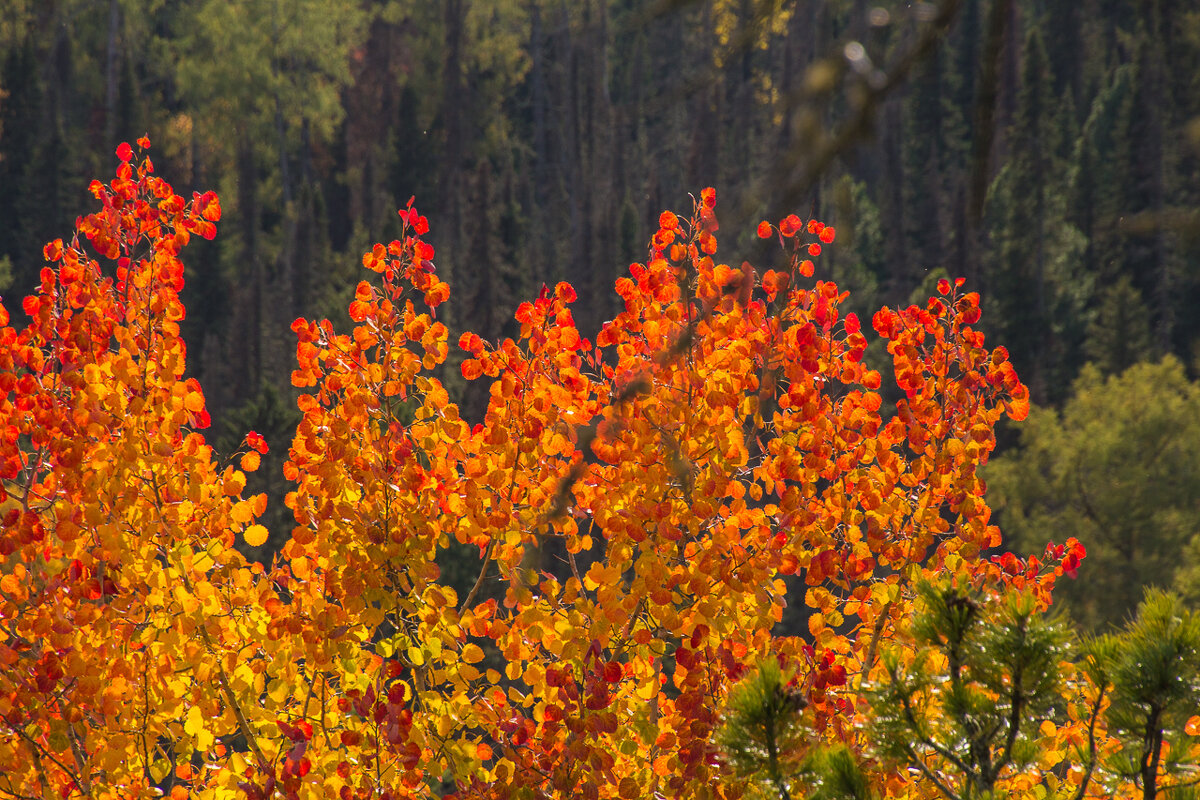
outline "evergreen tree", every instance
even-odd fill
[[[1046,79],[1049,67],[1041,34],[1035,25],[1027,34],[1016,114],[1010,137],[1011,156],[991,187],[987,213],[990,248],[985,257],[986,287],[997,299],[1004,337],[1037,402],[1061,399],[1072,376],[1074,356],[1083,338],[1084,323],[1080,315],[1090,297],[1090,277],[1082,270],[1083,236],[1067,222],[1062,184],[1067,170],[1054,155],[1060,151],[1051,81]]]
[[[990,800],[1005,772],[1018,771],[1038,758],[1036,739],[1039,723],[1052,716],[1064,678],[1063,662],[1068,655],[1069,631],[1061,620],[1051,620],[1038,613],[1034,597],[1015,591],[1003,598],[984,598],[954,587],[922,586],[921,603],[911,628],[917,655],[910,663],[900,657],[899,648],[884,654],[887,676],[871,693],[871,736],[882,756],[922,773],[946,800]]]
[[[1087,242],[1084,257],[1085,271],[1108,283],[1126,269],[1117,229],[1118,214],[1125,204],[1125,193],[1128,182],[1128,134],[1134,89],[1134,75],[1132,66],[1125,65],[1114,70],[1108,82],[1095,97],[1076,145],[1069,190],[1070,200],[1068,221],[1082,232]]]
[[[948,182],[943,170],[947,165],[944,117],[941,53],[935,52],[914,78],[911,93],[905,104],[903,137],[905,229],[906,249],[909,261],[906,270],[910,286],[918,282],[928,271],[941,266],[946,253],[943,231],[943,207]]]
[[[1073,618],[1093,629],[1120,622],[1134,611],[1144,585],[1175,586],[1178,573],[1194,572],[1196,549],[1184,550],[1200,528],[1200,468],[1194,455],[1200,447],[1200,386],[1188,380],[1181,363],[1169,357],[1160,363],[1140,363],[1117,375],[1104,376],[1095,366],[1085,366],[1060,414],[1049,408],[1035,409],[1019,432],[1019,447],[992,461],[985,472],[1002,528],[1019,550],[1027,550],[1050,536],[1058,540],[1073,536],[1089,548],[1083,581],[1066,583],[1058,589]]]
[[[12,282],[22,292],[32,291],[36,279],[40,246],[35,230],[36,220],[32,199],[40,190],[31,180],[38,154],[38,134],[44,114],[42,91],[32,37],[28,37],[18,46],[9,51],[5,60],[0,85],[4,88],[0,100],[0,148],[4,156],[0,159],[0,209],[0,257],[7,257],[16,267]]]
[[[1120,373],[1151,356],[1152,342],[1149,322],[1150,313],[1139,292],[1127,275],[1121,275],[1115,283],[1104,287],[1098,294],[1098,302],[1093,319],[1089,324],[1083,350],[1086,357],[1105,375]]]
[[[787,800],[800,795],[811,800],[872,800],[889,768],[906,768],[928,787],[928,796],[951,800],[996,800],[1019,786],[1028,796],[1068,798],[1117,796],[1117,787],[1131,783],[1143,800],[1167,797],[1195,799],[1196,765],[1189,760],[1200,701],[1200,614],[1184,607],[1176,595],[1148,590],[1134,617],[1118,631],[1095,638],[1076,638],[1063,617],[1040,614],[1031,595],[1011,587],[999,595],[924,583],[909,629],[883,656],[883,677],[865,684],[867,704],[864,726],[871,743],[871,758],[858,758],[842,743],[830,745],[809,723],[795,686],[774,661],[765,662],[730,692],[720,741],[734,775],[746,782],[749,797]],[[1121,743],[1119,749],[1099,745],[1106,729]],[[1067,725],[1077,725],[1074,737],[1059,737]],[[1065,757],[1053,770],[1046,758]]]
[[[1187,752],[1185,727],[1200,705],[1200,614],[1184,606],[1178,596],[1155,590],[1147,590],[1134,618],[1118,633],[1106,635],[1090,643],[1091,669],[1102,683],[1109,684],[1112,703],[1108,716],[1109,725],[1122,741],[1124,748],[1106,759],[1105,768],[1119,776],[1131,778],[1140,786],[1143,800],[1154,800],[1159,797],[1195,798],[1196,766],[1180,759],[1179,754]]]
[[[1127,204],[1120,210],[1127,220],[1141,215],[1144,225],[1126,225],[1127,271],[1144,296],[1152,299],[1153,329],[1156,345],[1160,353],[1169,352],[1176,312],[1173,291],[1172,260],[1168,258],[1165,226],[1167,146],[1164,130],[1165,103],[1168,98],[1162,49],[1157,37],[1149,33],[1157,30],[1158,16],[1155,12],[1149,21],[1148,31],[1139,25],[1136,40],[1136,90],[1133,94],[1128,138],[1123,144],[1129,148]]]

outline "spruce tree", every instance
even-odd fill
[[[1080,266],[1086,240],[1066,221],[1065,190],[1066,167],[1055,155],[1061,150],[1053,82],[1040,29],[1033,25],[1026,36],[1016,113],[1009,137],[1010,157],[991,187],[986,220],[991,245],[985,254],[986,288],[999,304],[1004,337],[1037,402],[1061,398],[1072,377],[1074,357],[1084,335],[1080,313],[1090,298],[1091,282]]]

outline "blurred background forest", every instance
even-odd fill
[[[1152,582],[1200,601],[1200,313],[1200,11],[1185,0],[947,0],[941,4],[815,0],[0,0],[0,290],[12,310],[37,281],[43,242],[65,234],[86,205],[88,180],[112,173],[116,143],[149,134],[156,168],[181,191],[217,189],[226,211],[216,242],[194,244],[187,253],[190,365],[210,400],[217,444],[231,451],[251,427],[268,437],[272,457],[256,479],[276,496],[271,524],[275,546],[290,534],[279,471],[294,424],[292,319],[304,315],[344,320],[364,249],[398,231],[396,212],[413,194],[431,224],[439,271],[453,288],[446,323],[491,338],[510,334],[516,304],[561,279],[577,287],[580,330],[592,331],[614,314],[612,283],[644,250],[661,209],[691,211],[690,192],[717,187],[724,259],[769,265],[776,252],[753,236],[756,221],[795,212],[836,225],[839,241],[822,256],[817,277],[838,280],[860,314],[926,297],[939,277],[963,275],[983,296],[987,335],[1007,346],[1038,407],[1029,423],[1009,431],[987,474],[1000,523],[1014,548],[1025,552],[1076,535],[1091,552],[1079,581],[1063,586],[1070,613],[1090,627],[1121,621]],[[480,415],[487,387],[463,385],[452,368],[446,376],[470,414]]]

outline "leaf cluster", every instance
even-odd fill
[[[33,323],[19,331],[0,313],[0,477],[4,478],[0,623],[0,790],[14,796],[75,795],[419,798],[446,791],[461,797],[678,795],[731,798],[747,785],[725,769],[720,729],[731,721],[730,759],[745,768],[766,752],[768,781],[784,796],[795,787],[864,794],[852,765],[867,757],[862,686],[885,676],[902,706],[945,710],[920,728],[916,746],[953,755],[984,783],[1025,759],[1019,709],[1041,710],[1057,642],[1038,617],[1058,576],[1074,569],[1083,553],[1076,543],[1048,548],[1044,558],[980,557],[1000,542],[977,470],[994,447],[997,421],[1026,415],[1029,396],[1003,349],[984,346],[978,296],[945,279],[926,303],[874,314],[902,399],[885,420],[881,374],[863,362],[869,339],[838,286],[811,277],[835,229],[794,215],[758,227],[783,253],[771,270],[718,261],[716,192],[705,189],[686,215],[663,212],[646,258],[615,284],[624,308],[589,341],[574,323],[575,289],[563,282],[516,309],[513,338],[459,337],[461,377],[487,386],[483,421],[465,422],[441,378],[452,345],[439,310],[450,293],[435,264],[427,220],[411,203],[399,212],[398,237],[365,252],[344,333],[327,320],[295,320],[298,423],[289,444],[249,431],[223,459],[203,438],[209,422],[202,388],[186,376],[180,252],[193,235],[212,238],[221,208],[213,192],[184,199],[155,174],[144,140],[118,148],[118,177],[91,187],[101,210],[80,220],[76,237],[47,245],[40,288],[22,305]],[[271,447],[285,448],[291,535],[271,565],[249,563],[237,547],[265,543],[266,496],[246,489]],[[998,627],[977,624],[967,601],[915,589],[928,580],[974,592],[1022,592]],[[778,636],[788,579],[804,583],[809,639]],[[932,671],[948,646],[960,663],[947,687],[909,683],[904,646]],[[442,574],[438,559],[453,547],[478,553],[477,576],[462,593]],[[901,769],[871,779],[870,791],[904,794],[921,783]],[[796,750],[807,737],[850,748],[804,754]],[[757,666],[757,681],[732,691]]]

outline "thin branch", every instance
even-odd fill
[[[1072,800],[1083,800],[1086,790],[1094,771],[1097,761],[1096,735],[1095,731],[1106,689],[1106,685],[1101,685],[1095,703],[1093,707],[1088,730],[1089,754],[1088,764],[1078,789]]]
[[[920,743],[930,748],[936,753],[949,761],[969,778],[972,772],[968,765],[949,749],[939,744],[930,737],[921,731],[912,708],[910,695],[901,692],[901,702],[905,717],[910,726],[913,733],[918,739]]]
[[[1168,786],[1161,787],[1161,791],[1164,792],[1200,785],[1200,774],[1198,776],[1190,780],[1174,783]]]
[[[248,721],[232,689],[226,672],[219,656],[213,652],[213,646],[207,631],[201,626],[199,630],[213,654],[217,669],[218,681],[233,711],[239,727],[259,762],[260,767],[267,772],[271,772],[271,765],[261,750],[256,738],[252,732]]]
[[[1005,746],[1000,761],[995,770],[996,777],[1010,761],[1012,751],[1019,733],[1020,724],[1024,701],[1021,685],[1023,669],[1023,665],[1019,661],[1011,680],[1012,689],[1011,693],[1012,697]],[[1026,633],[1027,619],[1022,619],[1020,623],[1020,629],[1023,637]]]
[[[569,566],[575,579],[579,582],[581,592],[583,588],[583,582],[579,572],[574,553],[568,549],[567,553]]]
[[[875,660],[878,645],[880,640],[890,612],[896,601],[890,599],[881,610],[874,624],[872,634],[864,660],[863,665],[863,675],[868,674]]]
[[[301,718],[306,720],[307,718],[309,706],[315,690],[315,674],[313,681],[305,681],[308,685],[308,690],[302,710]],[[301,668],[300,675],[302,679],[304,679],[303,668]]]
[[[0,793],[5,797],[10,797],[15,798],[18,800],[43,800],[43,798],[31,795],[26,795],[10,789],[0,786]]]
[[[323,672],[320,675],[322,685],[321,702],[321,716],[320,721],[322,730],[327,748],[331,748],[332,746],[327,726],[326,719],[327,693],[328,680]]]
[[[496,540],[493,537],[489,542],[485,550],[483,557],[483,563],[480,571],[471,589],[458,610],[460,615],[471,605],[481,588],[487,572]]]
[[[197,626],[197,628],[216,666],[219,685],[237,720],[239,729],[259,762],[260,768],[267,772],[272,772],[271,762],[264,755],[252,731],[244,712],[233,691],[218,650],[204,625]],[[194,591],[191,581],[186,571],[180,565],[179,573],[188,592]]]
[[[74,773],[59,760],[52,753],[31,737],[19,726],[16,726],[8,728],[33,747],[36,753],[48,759],[57,766],[78,785],[80,780]]]
[[[635,624],[638,618],[645,609],[646,603],[646,599],[643,595],[634,611],[631,615],[621,633],[621,639],[623,642],[628,640],[632,633]]]
[[[905,750],[909,755],[911,764],[921,771],[948,800],[960,800],[959,796],[955,793],[939,779],[937,775],[930,770],[918,756],[911,746],[906,745]]]

